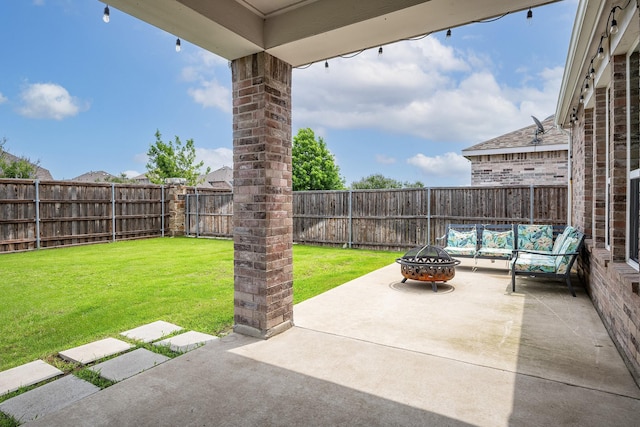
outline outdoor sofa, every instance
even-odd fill
[[[521,275],[565,280],[571,294],[575,297],[570,278],[571,269],[582,247],[585,235],[572,226],[562,226],[527,224],[501,224],[497,225],[469,224],[449,224],[446,229],[445,235],[437,239],[447,253],[454,257],[490,259],[503,259],[508,261],[512,279],[512,288],[514,292],[516,276]]]

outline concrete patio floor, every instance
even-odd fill
[[[439,285],[439,293],[433,293],[430,285],[413,281],[401,284],[400,267],[396,263],[294,306],[295,328],[266,341],[233,334],[116,384],[55,413],[26,425],[41,426],[201,426],[205,425],[228,426],[394,425],[411,426],[637,426],[640,418],[640,392],[583,289],[577,286],[577,298],[573,298],[562,283],[518,278],[516,293],[510,293],[510,280],[504,262],[480,261],[478,271],[472,271],[473,260],[465,260],[449,283]]]

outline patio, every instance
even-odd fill
[[[393,264],[295,306],[295,327],[266,341],[234,334],[119,383],[29,425],[121,425],[457,425],[494,426],[532,425],[635,426],[640,408],[640,392],[582,287],[577,286],[577,298],[573,298],[562,283],[549,285],[543,281],[518,278],[516,293],[510,293],[510,278],[503,262],[478,261],[478,269],[472,272],[473,260],[463,260],[454,279],[433,294],[430,285],[413,281],[401,284],[400,265]]]

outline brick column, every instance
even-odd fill
[[[606,151],[608,148],[608,143],[606,138],[607,88],[603,87],[594,89],[595,107],[593,110],[592,131],[593,148],[592,152],[593,158],[593,184],[592,188],[593,194],[593,208],[592,223],[593,240],[596,247],[603,248],[605,243],[606,203]]]
[[[611,58],[612,76],[610,108],[611,108],[610,121],[609,163],[611,179],[611,186],[609,203],[610,211],[610,238],[612,261],[624,261],[626,257],[626,237],[627,215],[626,211],[627,187],[627,93],[627,66],[626,55],[616,55]]]
[[[232,61],[233,95],[234,195],[234,332],[262,338],[268,338],[293,326],[293,298],[292,237],[293,233],[292,202],[291,65],[263,52]]]
[[[169,214],[168,229],[168,235],[172,237],[185,235],[185,204],[186,186],[168,186],[167,191],[168,193],[166,202],[167,204],[167,210]]]

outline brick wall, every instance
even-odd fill
[[[292,238],[293,234],[291,160],[291,65],[262,52],[232,61],[233,96],[234,178],[234,329],[240,333],[267,338],[291,326],[293,317],[293,295]]]
[[[471,163],[471,185],[560,185],[566,185],[568,180],[567,151],[549,151],[545,152],[518,153],[475,156],[469,156]]]
[[[593,108],[578,110],[578,121],[573,128],[573,142],[574,156],[572,166],[574,181],[572,196],[575,201],[573,217],[579,229],[586,231],[591,221],[592,238],[587,240],[584,253],[579,260],[578,269],[585,281],[586,288],[604,324],[635,379],[640,385],[640,301],[639,288],[640,276],[637,270],[627,263],[625,255],[626,245],[627,129],[627,98],[626,87],[628,78],[635,87],[639,85],[637,71],[628,77],[626,66],[626,54],[611,58],[611,71],[609,88],[598,86],[593,95]],[[610,248],[605,248],[607,205],[606,191],[607,181],[607,165],[611,179],[610,194],[608,204],[610,223]],[[640,119],[633,117],[632,122],[635,130]],[[637,57],[632,60],[632,66],[638,67]],[[636,104],[632,110],[635,115],[639,115]],[[632,139],[637,136],[637,131],[632,131]],[[609,163],[605,162],[609,153]]]

